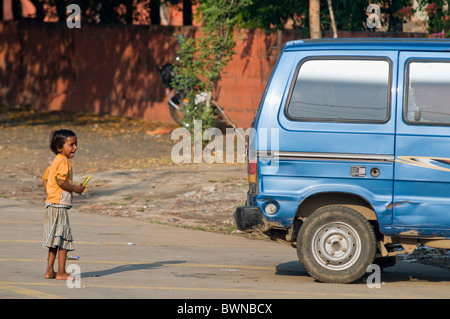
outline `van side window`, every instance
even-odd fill
[[[410,124],[450,125],[450,62],[436,61],[412,61],[407,64],[405,87],[405,107],[406,113],[404,116],[406,122]]]
[[[343,122],[380,123],[385,122],[389,119],[390,81],[391,67],[389,61],[378,59],[355,59],[328,58],[324,59],[309,59],[300,64],[296,81],[291,90],[286,112],[288,117],[293,120],[334,122]]]

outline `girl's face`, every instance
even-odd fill
[[[63,148],[60,149],[60,153],[70,159],[71,158],[73,158],[77,149],[77,138],[76,136],[72,136],[67,138],[63,147]]]

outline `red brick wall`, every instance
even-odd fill
[[[171,35],[180,31],[173,27],[103,26],[83,25],[81,29],[69,29],[63,24],[50,23],[42,24],[27,22],[5,22],[0,25],[0,81],[2,89],[8,89],[8,101],[13,104],[30,102],[38,109],[79,111],[106,113],[166,121],[170,121],[165,92],[161,84],[156,67],[168,62],[175,55],[176,39]]]
[[[144,26],[114,26],[82,25],[81,29],[68,29],[65,24],[53,23],[35,23],[31,21],[9,21],[0,23],[0,103],[19,104],[29,104],[38,109],[77,111],[103,113],[171,122],[167,104],[168,97],[161,83],[156,67],[172,61],[176,54],[177,45],[175,32],[195,37],[196,29],[192,27]],[[238,41],[236,55],[226,68],[215,93],[217,100],[237,126],[246,128],[250,125],[277,58],[277,44],[302,37],[300,31],[290,30],[283,32],[281,42],[277,40],[277,33],[267,34],[262,30],[242,30],[237,33]],[[341,33],[340,37],[383,36],[375,33]]]

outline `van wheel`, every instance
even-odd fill
[[[318,209],[306,219],[299,231],[297,239],[297,254],[302,265],[308,273],[318,281],[332,283],[350,283],[362,277],[366,272],[369,265],[373,262],[376,251],[376,241],[374,231],[370,223],[363,216],[353,209],[343,206],[327,206]]]

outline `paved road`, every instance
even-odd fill
[[[209,299],[249,299],[275,299],[388,298],[450,298],[450,272],[444,269],[410,263],[400,263],[384,272],[381,277],[381,288],[367,288],[366,279],[348,285],[326,284],[318,283],[308,276],[298,262],[294,249],[277,243],[172,227],[124,218],[79,213],[75,209],[71,211],[71,224],[75,240],[76,250],[69,256],[80,256],[79,260],[68,261],[68,265],[81,271],[80,288],[69,288],[65,281],[49,280],[44,279],[47,250],[41,247],[43,208],[12,200],[0,199],[0,299],[45,298],[95,298],[110,299],[114,298]]]

